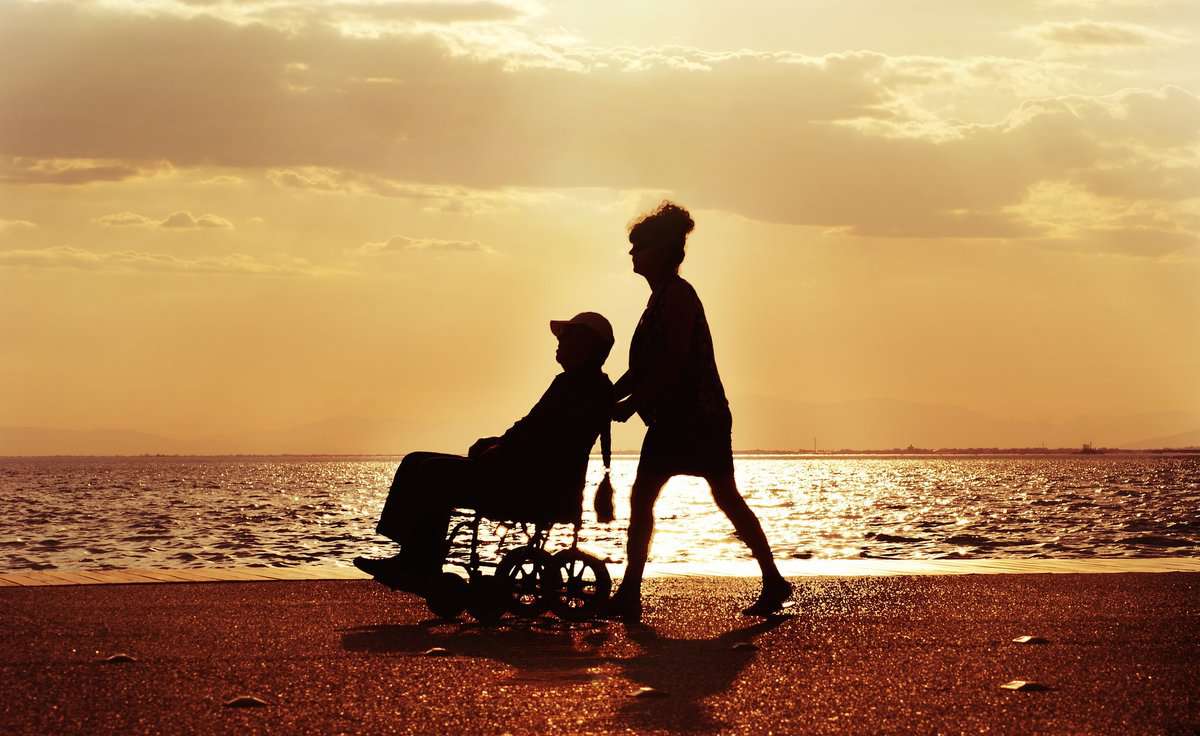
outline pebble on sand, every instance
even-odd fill
[[[667,693],[651,686],[643,686],[633,693],[633,697],[640,698],[646,698],[663,697],[667,696]]]
[[[224,703],[224,707],[243,708],[260,708],[265,707],[269,704],[261,699],[254,696],[246,695],[242,695]]]
[[[1014,680],[1003,684],[1000,687],[1004,689],[1019,691],[1045,691],[1051,689],[1043,684],[1031,681],[1018,680]]]
[[[751,642],[737,642],[732,647],[733,650],[746,651],[758,651],[758,646]]]
[[[102,662],[112,664],[130,663],[138,661],[135,658],[128,654],[124,653],[116,653],[104,659]]]
[[[447,657],[452,655],[446,648],[436,646],[428,649],[423,652],[423,656],[436,657]]]
[[[1015,643],[1026,644],[1045,644],[1049,643],[1049,640],[1041,637],[1028,635],[1022,635],[1011,640]]]

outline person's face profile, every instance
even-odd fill
[[[662,267],[664,249],[657,247],[652,243],[644,240],[640,240],[632,243],[629,253],[632,258],[633,271],[641,276],[658,272]]]
[[[594,343],[586,329],[575,325],[569,325],[559,334],[555,356],[557,362],[566,370],[570,371],[585,366],[594,353]]]

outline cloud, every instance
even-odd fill
[[[1081,229],[1070,237],[1056,238],[1047,238],[1035,241],[1037,245],[1063,250],[1125,256],[1162,258],[1171,256],[1200,257],[1200,237],[1192,233],[1143,227],[1111,228],[1098,227]]]
[[[1200,140],[1200,97],[1173,85],[1157,90],[1126,90],[1110,95],[1097,97],[1073,95],[1029,101],[1013,112],[1003,124],[1004,134],[1033,136],[1089,146],[1086,163],[1106,159],[1116,162],[1125,161],[1127,155],[1141,151],[1147,156],[1155,157],[1177,155],[1190,151]]]
[[[357,255],[373,256],[417,252],[474,254],[489,254],[495,251],[477,241],[444,240],[424,238],[413,238],[402,236],[396,236],[386,241],[374,242],[368,242],[353,251]]]
[[[278,276],[324,276],[335,272],[312,265],[301,258],[278,263],[263,261],[248,255],[234,253],[229,255],[190,259],[170,255],[130,251],[112,252],[98,252],[67,246],[55,246],[46,248],[0,251],[0,267],[11,267],[138,272],[183,273],[210,273]]]
[[[5,232],[25,230],[32,229],[37,227],[36,223],[26,220],[9,220],[0,218],[0,233]]]
[[[59,157],[45,158],[22,156],[3,157],[4,150],[0,147],[0,183],[23,185],[38,184],[61,185],[82,185],[99,182],[119,182],[136,178],[153,176],[172,169],[168,161],[134,162],[109,159],[99,159]],[[0,131],[4,126],[4,119],[16,115],[10,111],[6,115],[0,112]]]
[[[1122,49],[1157,46],[1169,46],[1182,43],[1184,39],[1150,27],[1127,23],[1081,20],[1068,22],[1047,22],[1021,29],[1020,34],[1064,51],[1083,51],[1090,52],[1100,49]]]
[[[160,222],[154,219],[132,212],[127,211],[105,215],[97,218],[96,217],[95,222],[107,226],[116,227],[137,226],[141,227],[150,226],[157,226]]]
[[[524,10],[514,4],[486,1],[444,2],[422,2],[416,1],[394,2],[349,2],[335,3],[319,8],[327,20],[367,20],[385,22],[457,23],[468,22],[510,22],[518,20],[526,15]]]
[[[0,79],[0,142],[16,151],[81,150],[120,152],[118,159],[167,159],[179,165],[223,164],[234,167],[328,166],[412,181],[486,187],[614,177],[612,173],[557,169],[547,157],[568,135],[603,159],[615,145],[632,149],[612,159],[627,169],[626,159],[657,138],[647,125],[681,122],[717,112],[714,133],[756,116],[773,115],[783,124],[877,115],[892,96],[870,78],[885,57],[853,54],[814,59],[757,53],[709,54],[692,50],[561,52],[562,66],[595,71],[587,75],[564,68],[513,70],[511,61],[456,52],[446,40],[430,34],[396,35],[385,40],[353,38],[318,29],[289,34],[259,26],[239,27],[211,19],[109,14],[61,6],[4,5],[0,22],[0,61],[22,65],[20,84],[10,74]],[[205,49],[206,65],[159,53],[164,45]],[[400,79],[404,94],[365,79]],[[79,58],[104,59],[103,65],[62,63]],[[724,113],[711,109],[714,98],[728,102]],[[688,67],[711,67],[712,73],[689,72]],[[120,111],[109,116],[97,115],[98,110]]]
[[[304,171],[300,171],[284,169],[275,169],[267,172],[267,178],[279,187],[305,189],[332,192],[343,191],[352,191],[352,182],[347,180],[348,176],[341,173],[334,169],[311,167]]]
[[[450,212],[461,214],[478,214],[509,210],[515,207],[556,199],[554,194],[505,188],[488,190],[446,185],[422,184],[400,181],[381,176],[326,167],[299,167],[292,169],[272,169],[267,171],[266,178],[281,188],[345,195],[359,195],[368,194],[383,197],[419,201],[427,211]]]
[[[232,229],[233,225],[229,220],[213,214],[204,214],[197,217],[186,211],[178,211],[171,214],[164,219],[159,220],[136,213],[127,211],[102,216],[95,219],[97,223],[111,227],[158,227],[170,229]]]
[[[274,184],[300,193],[361,194],[414,199],[433,209],[503,207],[545,191],[584,188],[667,191],[693,207],[722,209],[760,220],[833,229],[869,236],[1028,239],[1069,232],[1051,216],[1029,221],[1021,205],[1040,184],[1064,182],[1099,195],[1112,212],[1147,197],[1172,227],[1185,227],[1185,189],[1197,174],[1193,148],[1200,142],[1200,97],[1176,86],[1093,97],[1050,93],[981,122],[962,122],[935,103],[963,88],[1042,83],[1057,61],[892,56],[864,51],[815,56],[748,51],[718,52],[678,47],[601,49],[543,42],[531,37],[489,45],[441,30],[362,38],[317,26],[285,32],[259,24],[19,4],[0,7],[0,65],[22,69],[22,75],[0,76],[0,152],[27,157],[76,157],[265,171]],[[167,47],[204,49],[206,65],[160,51]]]
[[[1154,200],[1173,203],[1200,198],[1200,160],[1165,161],[1149,157],[1138,157],[1134,155],[1120,167],[1096,167],[1079,173],[1077,180],[1088,190],[1098,195],[1124,201],[1135,200],[1147,201]]]
[[[1111,8],[1125,8],[1154,7],[1180,1],[1178,0],[1042,0],[1043,4],[1048,6],[1071,7],[1080,7],[1092,9]]]
[[[1060,181],[1040,183],[1032,188],[1023,202],[1009,209],[1022,220],[1036,225],[1040,234],[1029,243],[1063,249],[1135,256],[1158,257],[1196,251],[1200,240],[1200,213],[1189,215],[1187,211],[1166,211],[1155,202],[1146,200],[1124,200],[1099,193],[1079,182]]]
[[[160,227],[172,229],[228,229],[233,227],[231,222],[216,215],[206,214],[195,217],[188,211],[178,211],[170,215],[159,224]]]
[[[320,3],[271,0],[179,0],[193,15],[197,13],[241,24],[252,22],[272,24],[287,29],[295,29],[315,25],[328,25],[343,31],[357,34],[381,32],[386,29],[416,25],[507,24],[519,22],[540,11],[539,6],[530,0],[523,2],[502,2],[495,0],[391,0],[331,2]],[[165,6],[160,11],[169,12],[171,7]]]

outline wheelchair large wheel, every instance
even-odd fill
[[[535,617],[549,608],[553,600],[556,578],[554,574],[555,563],[552,556],[544,550],[529,546],[512,549],[502,559],[497,568],[496,577],[507,581],[508,608],[514,615],[530,618]]]
[[[497,624],[508,609],[508,604],[510,597],[507,587],[507,579],[491,575],[477,574],[470,580],[467,608],[474,619],[481,624],[488,626]]]
[[[597,615],[608,600],[611,589],[611,578],[604,563],[594,556],[577,549],[567,549],[552,555],[555,563],[553,573],[556,583],[552,606],[554,611],[560,618],[570,621],[581,621]]]
[[[469,594],[467,582],[458,575],[451,572],[442,572],[432,583],[426,595],[426,602],[429,609],[438,617],[448,621],[457,619],[467,605]]]

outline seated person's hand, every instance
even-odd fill
[[[477,440],[468,450],[468,457],[474,459],[478,458],[496,446],[499,441],[499,437],[485,437]]]
[[[631,399],[626,399],[615,403],[612,413],[612,419],[619,422],[625,422],[637,411]]]

